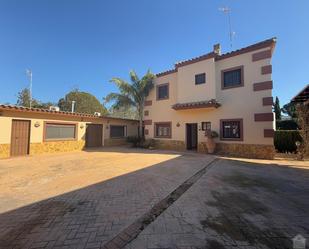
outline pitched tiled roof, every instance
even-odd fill
[[[173,73],[177,72],[179,67],[187,65],[201,61],[208,59],[213,58],[217,61],[217,60],[221,60],[235,56],[242,54],[269,47],[270,47],[272,51],[276,43],[276,37],[269,39],[263,41],[243,48],[223,54],[219,55],[212,52],[196,57],[176,63],[174,69],[169,70],[156,74],[157,77],[159,77]]]
[[[50,114],[75,117],[79,117],[98,118],[116,119],[119,120],[130,120],[134,121],[136,120],[122,118],[118,118],[106,116],[99,116],[91,114],[83,113],[79,113],[73,112],[75,113],[70,112],[60,111],[55,111],[46,109],[38,108],[32,108],[20,106],[10,105],[6,105],[0,104],[0,110],[13,111],[29,113],[33,113]]]
[[[217,55],[216,58],[216,60],[220,60],[225,59],[230,57],[239,55],[241,54],[250,52],[264,48],[269,47],[272,49],[274,48],[276,41],[276,37],[269,39],[263,41],[246,47],[233,51],[221,55]]]
[[[297,95],[292,98],[291,102],[305,102],[309,100],[309,84],[307,84]]]
[[[192,109],[204,108],[208,108],[212,107],[217,108],[221,106],[221,104],[219,103],[214,99],[211,100],[201,101],[196,102],[180,103],[175,104],[171,107],[175,110]]]

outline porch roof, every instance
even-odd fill
[[[172,107],[175,110],[195,109],[208,108],[217,108],[221,106],[221,104],[214,99],[210,99],[212,100],[199,101],[195,102],[179,103],[174,104]]]

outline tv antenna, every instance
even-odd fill
[[[219,8],[219,12],[220,11],[227,15],[228,17],[229,34],[230,43],[231,49],[233,46],[233,38],[235,34],[235,33],[236,32],[232,31],[231,18],[231,9],[228,7],[227,6]]]

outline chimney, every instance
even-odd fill
[[[216,43],[213,47],[213,52],[218,55],[221,55],[221,46],[219,42],[217,45]]]

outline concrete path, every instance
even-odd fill
[[[240,160],[220,159],[185,193],[152,223],[141,232],[138,237],[124,248],[129,249],[149,248],[153,249],[166,248],[177,248],[181,249],[204,248],[219,249],[236,248],[253,249],[257,248],[282,249],[293,249],[292,238],[298,234],[306,237],[309,244],[309,163],[303,163],[302,167],[284,166],[282,162],[280,166],[273,164],[265,164],[260,160]]]

